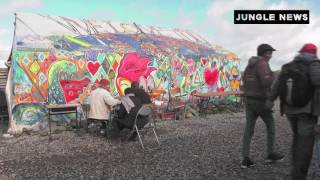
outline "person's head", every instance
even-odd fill
[[[139,89],[140,87],[139,86],[139,82],[136,81],[132,82],[131,87],[131,88],[135,89]]]
[[[299,52],[302,53],[306,53],[316,57],[317,55],[317,46],[311,43],[306,43],[300,50]]]
[[[273,51],[276,51],[271,45],[267,44],[260,44],[257,48],[257,55],[263,57],[268,60],[270,60],[272,56]]]

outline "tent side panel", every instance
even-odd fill
[[[183,92],[188,93],[196,90],[204,92],[211,91],[234,91],[239,90],[240,82],[239,60],[234,55],[194,42],[181,38],[177,39],[162,34],[172,35],[173,31],[167,31],[160,33],[137,33],[133,26],[102,22],[100,27],[98,21],[93,24],[101,29],[89,29],[94,34],[85,34],[85,26],[80,24],[90,22],[54,17],[34,15],[22,15],[17,22],[17,29],[12,56],[12,64],[8,94],[10,102],[11,117],[9,132],[20,133],[24,128],[39,129],[45,128],[47,123],[47,113],[46,104],[62,104],[71,103],[78,100],[86,102],[96,80],[107,79],[111,82],[110,90],[114,96],[124,95],[124,91],[134,81],[138,81],[149,93],[152,88],[162,88],[166,90],[173,86],[179,86]],[[57,116],[56,121],[69,122],[72,116]],[[67,23],[75,24],[78,30],[70,28]],[[185,33],[184,33],[190,39],[196,39]],[[119,31],[122,27],[129,31]],[[42,29],[38,26],[51,27]],[[115,30],[111,32],[109,31],[112,26]],[[108,31],[101,32],[102,27]]]

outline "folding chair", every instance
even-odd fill
[[[132,134],[136,131],[137,134],[141,145],[143,149],[145,149],[142,141],[141,132],[148,129],[152,129],[153,132],[156,140],[159,146],[160,144],[157,134],[155,130],[155,122],[154,120],[152,104],[146,104],[148,105],[143,105],[139,110],[135,118],[134,124],[131,132],[130,135],[134,135]],[[146,116],[148,117],[148,121],[149,127],[144,127],[141,129],[138,128],[137,123],[139,120],[138,116]]]

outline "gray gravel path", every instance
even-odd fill
[[[284,179],[289,172],[290,167],[289,160],[289,151],[291,140],[291,133],[288,122],[276,112],[276,149],[287,157],[283,162],[275,164],[267,164],[263,162],[266,155],[266,133],[264,124],[260,119],[256,125],[255,134],[252,141],[251,150],[252,158],[256,164],[253,168],[242,170],[240,166],[240,148],[245,120],[244,112],[209,115],[206,119],[196,120],[191,118],[184,121],[165,121],[158,124],[158,130],[161,146],[157,147],[151,137],[146,137],[148,147],[154,148],[144,152],[138,142],[131,142],[113,141],[82,132],[64,131],[54,135],[54,140],[50,143],[47,136],[35,135],[24,135],[17,138],[5,139],[0,137],[0,179],[164,179],[187,179],[194,180],[198,179],[229,180],[277,180]],[[309,174],[311,180],[312,174],[315,170],[315,158]],[[320,179],[320,173],[318,173],[316,179]]]

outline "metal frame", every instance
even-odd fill
[[[72,105],[66,105],[68,106],[62,105],[49,105],[47,106],[48,110],[48,116],[49,134],[49,140],[52,140],[52,130],[51,125],[52,119],[51,121],[51,116],[56,115],[70,114],[75,113],[76,115],[76,119],[75,119],[78,124],[78,110],[77,112],[78,105],[76,104]]]
[[[152,104],[146,104],[148,105],[143,105],[139,110],[135,118],[133,127],[131,132],[130,135],[134,135],[132,134],[136,131],[137,132],[140,143],[143,149],[145,149],[144,145],[142,141],[141,131],[144,131],[139,129],[137,126],[138,117],[139,115],[143,116],[147,116],[149,117],[148,121],[149,125],[149,127],[145,127],[142,129],[152,129],[153,132],[156,140],[159,146],[160,144],[157,134],[155,130],[156,127],[153,114],[154,113],[153,111]]]

